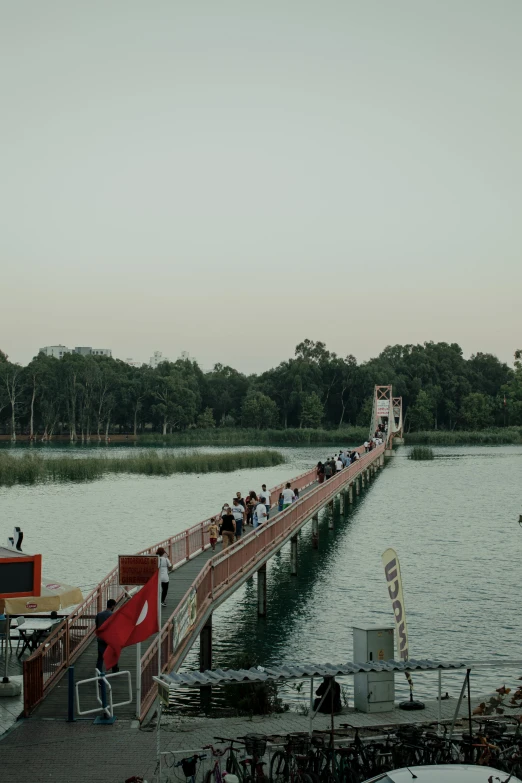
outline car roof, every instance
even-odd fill
[[[509,783],[521,783],[520,778],[510,777],[508,773],[489,767],[463,764],[455,765],[447,765],[416,766],[391,771],[381,776],[370,779],[376,783],[380,780],[386,780],[386,776],[394,783],[411,783],[415,778],[420,783],[450,783],[450,781],[457,783],[487,783],[491,777],[499,779],[503,783],[509,779]]]

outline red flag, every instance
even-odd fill
[[[97,637],[108,644],[103,656],[106,668],[109,669],[116,665],[120,656],[122,648],[147,640],[151,635],[158,632],[158,590],[159,568],[137,594],[107,619],[96,632]]]

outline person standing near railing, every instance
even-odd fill
[[[106,609],[100,612],[98,612],[95,618],[95,625],[97,631],[103,624],[113,613],[116,603],[115,599],[109,599],[107,602]],[[96,667],[102,674],[105,670],[105,666],[103,657],[107,646],[106,642],[98,638],[97,643],[97,648],[98,652],[96,664]],[[115,673],[119,671],[119,667],[116,665],[112,668],[112,672]]]
[[[167,607],[166,600],[169,587],[169,574],[172,570],[172,564],[167,556],[163,547],[159,547],[156,553],[159,557],[159,562],[161,589],[161,604],[163,607]]]

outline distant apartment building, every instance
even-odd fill
[[[135,360],[131,358],[127,358],[123,361],[128,365],[135,368],[139,368],[141,367],[143,363],[139,361]]]
[[[60,359],[67,353],[72,353],[71,349],[63,345],[58,345],[54,346],[47,346],[39,350],[39,353],[56,358]]]
[[[112,357],[112,350],[107,348],[77,347],[70,349],[63,345],[56,346],[48,346],[41,348],[39,352],[45,355],[60,359],[67,353],[73,353],[85,356],[103,356]]]
[[[156,350],[153,355],[149,361],[149,366],[155,369],[160,364],[165,361],[168,361],[166,357],[163,356],[162,352]]]

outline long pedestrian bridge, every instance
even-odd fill
[[[199,638],[201,670],[212,669],[212,613],[249,579],[257,574],[257,609],[259,616],[266,613],[267,562],[286,544],[291,546],[290,567],[293,575],[298,573],[297,535],[305,525],[312,524],[312,546],[319,547],[319,512],[339,499],[341,514],[369,484],[384,465],[384,457],[392,454],[393,440],[402,436],[402,401],[392,396],[392,386],[376,386],[370,430],[372,436],[379,423],[387,422],[386,441],[364,454],[364,447],[358,447],[361,458],[319,485],[315,467],[290,480],[292,488],[299,488],[299,499],[283,511],[277,512],[277,501],[286,481],[270,489],[272,505],[269,521],[245,535],[228,548],[215,554],[210,547],[208,532],[209,518],[138,553],[155,554],[158,547],[164,547],[174,567],[161,632],[143,643],[143,655],[136,654],[136,647],[123,648],[120,660],[120,670],[130,670],[134,697],[132,704],[117,708],[118,717],[144,719],[154,703],[157,687],[153,679],[158,673],[160,643],[161,673],[177,671]],[[76,681],[93,677],[96,658],[95,616],[104,608],[109,598],[123,599],[125,587],[118,584],[118,569],[114,568],[62,623],[51,637],[23,662],[24,715],[45,718],[66,718],[69,690],[65,671],[74,664]],[[82,695],[82,710],[97,708],[95,686],[90,694]],[[115,678],[113,688],[114,702],[124,701],[124,683]]]

